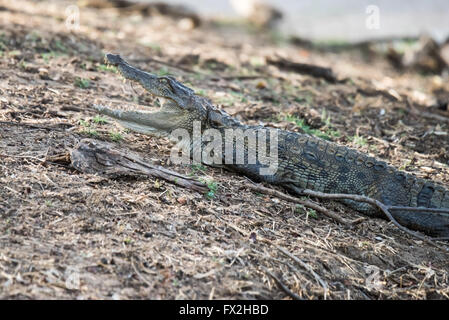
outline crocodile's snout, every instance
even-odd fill
[[[107,55],[106,53],[106,58],[107,62],[115,66],[116,66],[124,62],[124,60],[119,56],[121,55],[116,55],[108,53]]]

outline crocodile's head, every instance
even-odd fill
[[[180,108],[188,107],[190,101],[195,92],[176,80],[172,77],[168,76],[157,76],[147,72],[142,71],[130,65],[118,55],[110,54],[106,54],[105,58],[107,63],[116,67],[122,76],[126,79],[136,81],[142,85],[149,93],[155,96],[168,99],[176,102]]]
[[[194,91],[176,80],[172,77],[168,76],[158,76],[138,69],[130,65],[118,55],[110,54],[106,54],[105,61],[109,64],[115,66],[124,78],[137,82],[151,94],[164,100],[161,109],[155,112],[141,112],[139,111],[116,113],[107,110],[108,108],[97,106],[96,109],[101,112],[117,119],[122,123],[138,123],[140,132],[159,135],[165,135],[175,129],[182,128],[191,132],[193,121],[204,121],[207,117],[207,104],[203,98],[195,95]],[[128,117],[128,119],[123,118]]]

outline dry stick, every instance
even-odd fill
[[[62,106],[60,109],[60,111],[67,111],[78,112],[82,112],[85,110],[82,108],[74,106],[66,105],[67,106]]]
[[[416,114],[417,116],[440,121],[447,122],[449,123],[449,118],[438,114],[435,114],[427,112],[421,112],[418,114]]]
[[[255,191],[274,196],[281,199],[291,202],[297,203],[309,208],[313,209],[334,220],[344,225],[349,226],[353,224],[353,223],[346,220],[342,218],[335,213],[309,200],[302,200],[295,197],[290,196],[277,190],[258,185],[249,184],[246,186]]]
[[[332,83],[339,82],[332,70],[332,69],[311,64],[299,63],[290,61],[279,56],[276,60],[271,58],[267,58],[267,64],[274,65],[280,69],[289,71],[293,71],[302,74],[306,74],[318,78],[322,78]]]
[[[200,185],[204,186],[204,183],[202,183],[198,181],[193,178],[185,176],[177,172],[167,169],[163,167],[144,162],[136,158],[129,155],[124,154],[123,157],[133,162],[143,166],[147,168],[157,170],[172,176],[180,178],[185,180],[189,180],[194,182]]]
[[[325,291],[328,290],[328,286],[326,282],[323,280],[321,278],[313,269],[312,267],[292,254],[284,248],[283,248],[279,246],[275,245],[276,248],[285,255],[289,257],[299,264],[313,275],[316,281],[322,286]]]
[[[286,261],[284,261],[280,259],[269,256],[268,258],[272,261],[279,263],[281,263],[285,265],[295,273],[302,275],[303,274],[301,270],[300,270],[296,267],[290,263]],[[324,289],[324,297],[327,294],[326,289]],[[318,283],[319,285],[321,284],[319,283]],[[259,256],[258,257],[259,259]]]
[[[43,126],[35,124],[29,123],[20,122],[8,121],[0,121],[0,124],[14,125],[19,126],[23,126],[36,129],[47,130],[51,130],[63,132],[66,132],[66,130],[59,128],[55,127],[51,127]]]
[[[84,139],[79,142],[77,146],[71,150],[70,155],[71,166],[78,171],[86,173],[98,173],[102,175],[109,176],[143,174],[149,176],[163,179],[177,185],[192,189],[199,192],[204,192],[208,189],[206,184],[200,182],[160,166],[156,166],[145,162],[136,154],[126,154],[115,149],[110,143],[106,143],[98,140],[90,139]]]
[[[426,108],[422,106],[418,108],[412,103],[411,103],[408,98],[406,101],[407,105],[410,109],[410,113],[418,117],[419,118],[425,118],[449,123],[449,117],[435,113],[431,113],[424,110]]]
[[[138,270],[134,263],[134,259],[132,257],[131,259],[131,264],[135,272],[140,279],[146,284],[147,284],[150,289],[154,287],[155,286],[151,284]]]
[[[270,271],[267,268],[263,267],[262,268],[267,275],[268,275],[274,280],[278,287],[294,300],[305,300],[293,292],[283,284],[281,280],[278,278]]]
[[[41,161],[45,161],[45,159],[40,159],[36,157],[32,156],[13,155],[4,154],[0,153],[0,157],[5,158],[16,158],[31,159]]]
[[[290,187],[297,193],[301,195],[308,195],[324,199],[339,200],[346,199],[368,203],[380,209],[386,216],[389,220],[401,230],[408,234],[426,242],[431,245],[442,249],[444,249],[437,245],[432,241],[441,240],[449,240],[449,238],[444,237],[436,238],[429,238],[411,230],[403,226],[391,215],[390,210],[421,211],[443,213],[449,213],[449,210],[443,209],[394,206],[389,206],[385,205],[379,201],[365,196],[349,194],[331,194],[323,193],[306,189],[300,189],[294,186]],[[247,186],[251,189],[256,191],[275,196],[282,199],[296,203],[298,203],[316,210],[333,219],[346,225],[353,225],[353,223],[344,220],[332,212],[310,201],[298,199],[285,194],[279,191],[261,186],[262,185],[254,185],[248,184]]]
[[[293,254],[288,251],[287,249],[275,244],[269,239],[262,238],[258,241],[265,243],[274,247],[285,255],[289,257],[299,264],[312,274],[317,282],[322,285],[322,286],[325,291],[329,289],[328,288],[327,283],[314,271],[312,267],[298,258]],[[250,237],[250,232],[247,231],[224,219],[219,219],[223,221],[229,226],[246,237]],[[281,289],[285,291],[290,296],[291,291],[283,285],[281,281],[272,274],[268,273],[274,279]],[[296,297],[297,295],[293,293]],[[216,214],[212,212],[214,215]]]
[[[168,62],[153,58],[145,58],[143,59],[132,59],[131,61],[135,63],[141,63],[152,62],[168,66],[174,68],[190,73],[203,74],[201,75],[207,76],[206,74],[192,70],[192,69],[180,66],[180,65]]]
[[[261,75],[235,75],[219,76],[215,76],[210,78],[210,80],[214,81],[225,80],[251,80],[263,78],[268,78],[273,76],[269,75],[259,74]]]
[[[423,118],[440,121],[443,122],[448,122],[449,124],[449,117],[444,116],[436,113],[431,113],[423,110],[425,107],[416,108],[413,104],[412,102],[411,104],[407,98],[407,106],[410,107],[410,114],[411,114],[419,118]]]
[[[357,88],[357,92],[362,94],[366,96],[372,96],[381,95],[385,97],[391,101],[394,102],[398,101],[397,97],[396,97],[388,92],[388,91],[376,89],[368,88]]]
[[[389,211],[391,207],[384,204],[377,200],[365,196],[350,194],[329,194],[310,190],[306,189],[302,190],[292,185],[292,189],[299,194],[311,196],[319,198],[326,199],[338,200],[347,199],[360,202],[364,202],[372,205],[380,209],[396,227],[408,234],[426,242],[441,249],[444,249],[437,245],[432,241],[437,240],[441,240],[446,238],[441,238],[433,239],[422,235],[407,228],[403,226],[393,217]],[[401,208],[401,210],[411,211],[415,211],[416,209],[412,207],[394,207],[393,205],[393,209]],[[422,211],[433,211],[436,209],[430,208],[418,208]],[[449,213],[449,210],[440,209],[439,212]]]
[[[250,80],[270,77],[270,75],[239,75],[217,76],[211,76],[205,73],[198,71],[193,70],[189,68],[181,66],[177,64],[168,62],[153,58],[146,58],[142,59],[135,59],[130,61],[135,63],[139,63],[152,62],[164,65],[184,71],[188,73],[200,74],[205,77],[209,77],[209,79],[213,81],[217,81],[221,79],[228,80],[235,80],[233,79],[242,80]]]
[[[146,169],[144,173],[157,177],[161,178],[174,184],[179,185],[183,187],[190,188],[196,191],[202,192],[207,191],[207,186],[203,183],[194,179],[180,174],[174,171],[172,171],[160,166],[155,166],[144,162],[134,157],[131,157],[127,155],[123,155],[124,158],[140,165]],[[123,162],[122,166],[133,170],[133,168],[128,167]]]

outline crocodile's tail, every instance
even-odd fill
[[[439,238],[449,238],[449,191],[441,186],[437,185],[430,181],[419,179],[419,184],[426,183],[421,188],[416,197],[411,189],[404,189],[402,185],[395,182],[389,182],[389,186],[397,186],[390,191],[385,191],[378,196],[370,196],[389,206],[398,206],[411,207],[414,209],[424,208],[439,209],[448,209],[446,212],[429,211],[401,210],[391,209],[390,213],[400,224],[410,229],[421,231],[428,235]],[[354,209],[366,214],[383,218],[387,218],[381,211],[366,203],[349,200],[340,201]],[[408,204],[400,199],[408,194],[410,196]]]
[[[405,226],[410,229],[424,232],[424,233],[437,238],[442,238],[449,239],[449,214],[445,213],[430,212],[420,211],[401,211],[391,210],[392,215],[401,225]]]
[[[380,185],[388,186],[382,192],[379,200],[388,205],[403,205],[411,207],[418,207],[440,209],[447,209],[447,213],[425,211],[391,210],[391,213],[397,221],[408,228],[421,231],[431,236],[449,238],[449,190],[440,185],[428,180],[420,179],[412,175],[393,169],[394,171],[390,177]],[[406,202],[396,199],[402,197],[398,195],[406,195],[407,200]]]

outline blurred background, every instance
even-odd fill
[[[250,15],[252,6],[258,2],[266,4],[278,9],[284,15],[279,27],[285,33],[302,37],[306,37],[316,40],[327,40],[358,41],[382,37],[401,36],[416,36],[424,32],[428,33],[438,41],[444,41],[449,33],[449,0],[430,0],[426,1],[416,0],[342,0],[338,1],[330,0],[285,0],[281,1],[269,0],[262,1],[252,0],[189,0],[185,1],[167,0],[167,3],[177,4],[182,3],[189,5],[202,15],[220,17],[233,17]],[[373,5],[380,9],[381,27],[372,29],[362,28],[367,17],[366,8]]]

